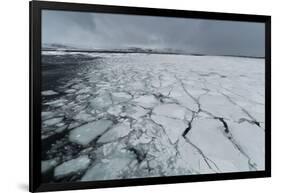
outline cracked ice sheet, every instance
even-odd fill
[[[265,142],[264,131],[256,125],[251,124],[246,122],[240,124],[234,123],[230,123],[230,128],[234,138],[244,151],[249,157],[251,162],[256,166],[258,170],[264,170],[265,166]]]
[[[47,88],[42,91],[43,96],[42,123],[42,137],[44,144],[48,144],[44,150],[42,162],[44,166],[42,173],[48,171],[48,175],[53,174],[52,170],[63,173],[59,178],[54,176],[47,177],[49,182],[70,181],[84,181],[161,176],[202,174],[211,173],[237,172],[264,169],[264,92],[264,60],[232,57],[171,55],[159,54],[116,54],[102,53],[86,54],[82,53],[71,53],[79,62],[75,75],[61,80],[57,87]],[[60,55],[60,60],[69,56],[58,52],[46,53],[50,57]],[[81,157],[83,164],[70,167],[73,163],[78,164]],[[82,62],[85,56],[93,59]],[[225,124],[229,128],[227,134]]]
[[[208,159],[210,159],[210,162],[214,162],[216,166],[211,168],[219,172],[234,172],[239,170],[243,171],[248,169],[248,160],[240,151],[236,149],[228,138],[223,134],[222,129],[223,131],[222,124],[218,121],[213,119],[200,118],[193,120],[192,128],[187,135],[187,137],[195,146],[199,148]]]

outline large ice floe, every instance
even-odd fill
[[[42,169],[43,182],[87,181],[167,176],[251,171],[264,170],[265,166],[265,135],[266,129],[264,125],[264,59],[216,56],[203,56],[131,53],[124,54],[96,53],[52,53],[44,52],[42,67],[43,73],[42,106]]]

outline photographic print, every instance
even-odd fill
[[[42,10],[41,82],[41,175],[43,183],[78,182],[176,176],[261,171],[265,169],[265,23],[257,22],[155,16],[54,10]]]

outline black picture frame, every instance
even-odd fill
[[[30,167],[30,180],[30,192],[54,191],[83,189],[131,186],[147,185],[205,181],[224,180],[267,177],[271,177],[271,17],[263,15],[234,14],[230,13],[203,12],[199,11],[190,11],[163,9],[132,7],[114,6],[70,3],[38,1],[30,1],[30,12],[30,95],[29,99],[30,111]],[[158,177],[135,179],[113,180],[85,182],[42,184],[40,179],[41,173],[41,135],[40,131],[41,127],[41,43],[41,10],[63,10],[89,12],[112,13],[117,13],[137,15],[162,16],[167,17],[193,18],[237,21],[260,22],[265,24],[265,112],[265,125],[266,129],[265,136],[265,171],[225,173],[213,174],[206,174],[183,176]]]

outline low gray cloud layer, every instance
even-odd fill
[[[183,50],[192,53],[219,55],[264,56],[264,38],[265,28],[264,24],[260,23],[239,22],[210,20],[162,17],[141,16],[79,12],[55,11],[44,10],[42,16],[42,39],[43,43],[52,43],[63,44],[83,48],[125,48],[132,47],[151,48]]]

